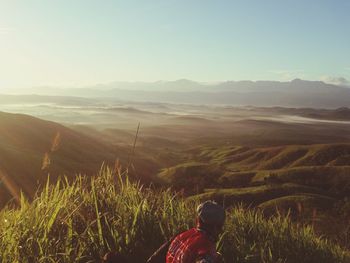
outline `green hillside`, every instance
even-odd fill
[[[7,177],[19,192],[21,190],[29,196],[33,196],[38,186],[45,184],[48,174],[53,182],[58,176],[63,174],[72,179],[78,174],[92,175],[100,168],[102,163],[113,165],[117,158],[122,164],[126,165],[130,157],[131,146],[115,146],[91,136],[75,131],[57,123],[46,121],[26,115],[0,112],[0,172],[7,174]],[[155,173],[158,168],[158,164],[150,158],[143,156],[138,156],[130,172],[136,169],[138,174],[141,178],[146,178]],[[0,208],[12,197],[6,188],[6,184],[0,184],[0,185]]]
[[[161,170],[158,174],[158,179],[168,186],[180,191],[184,190],[191,200],[203,200],[212,199],[229,206],[242,205],[252,207],[256,207],[262,210],[266,216],[280,213],[291,214],[292,220],[314,225],[317,232],[324,234],[336,240],[341,239],[342,244],[349,246],[349,233],[346,222],[349,214],[348,203],[350,196],[350,165],[348,157],[350,152],[350,144],[293,145],[268,147],[253,147],[229,145],[223,146],[203,146],[193,147],[184,152],[188,159],[184,162]],[[330,228],[329,223],[337,227]],[[300,212],[300,207],[304,207]]]
[[[298,145],[271,147],[264,147],[260,148],[235,146],[211,147],[207,146],[195,147],[184,152],[187,157],[187,161],[173,166],[165,168],[157,175],[160,179],[176,188],[180,188],[185,186],[189,188],[199,184],[201,189],[210,188],[235,188],[248,187],[273,183],[293,183],[320,188],[320,189],[334,191],[332,193],[345,194],[350,185],[350,163],[347,162],[350,151],[350,144],[325,144],[321,145]],[[183,181],[187,180],[187,184]]]
[[[204,200],[212,199],[230,206],[241,203],[244,203],[255,206],[267,201],[273,199],[284,196],[293,195],[297,193],[310,193],[321,194],[322,192],[316,188],[309,187],[290,183],[284,183],[286,184],[274,185],[264,185],[253,187],[237,188],[223,189],[206,189],[204,193],[194,196],[197,198]]]
[[[292,145],[286,146],[264,147],[259,148],[255,147],[228,146],[224,147],[204,147],[194,148],[192,151],[198,155],[200,160],[205,160],[222,164],[231,169],[252,170],[269,170],[305,166],[336,166],[338,162],[342,161],[341,165],[350,165],[350,162],[345,162],[350,154],[350,144],[342,144],[331,144],[309,145]]]
[[[269,200],[259,205],[259,208],[263,209],[265,215],[273,215],[277,212],[285,215],[289,213],[294,218],[300,217],[307,218],[317,220],[320,213],[325,213],[331,209],[333,204],[336,201],[332,198],[317,194],[302,193],[300,194],[285,196]]]

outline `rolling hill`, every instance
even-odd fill
[[[228,145],[224,146],[206,146],[194,147],[186,151],[187,158],[184,162],[161,170],[158,174],[159,180],[176,190],[185,194],[189,200],[206,200],[211,199],[228,206],[233,206],[241,204],[248,207],[262,210],[266,217],[278,214],[287,215],[299,223],[312,225],[316,231],[340,242],[347,246],[349,234],[347,230],[347,222],[349,213],[350,183],[350,143],[334,143],[330,144],[292,145],[261,147],[235,146]],[[332,224],[334,228],[330,229],[328,224]]]
[[[125,165],[129,161],[130,146],[115,146],[107,143],[94,137],[81,133],[54,122],[46,121],[26,115],[0,112],[0,176],[7,180],[2,180],[0,186],[0,205],[4,205],[11,197],[8,190],[8,186],[5,182],[9,181],[17,193],[21,190],[27,195],[32,196],[36,190],[38,185],[44,184],[50,175],[50,180],[55,181],[59,175],[65,175],[69,178],[73,178],[77,174],[83,174],[92,175],[96,173],[104,162],[112,166],[117,158]],[[144,156],[139,156],[138,160],[134,162],[133,168],[135,168],[140,178],[149,176],[155,172],[158,167],[153,160],[149,160]]]
[[[191,149],[187,151],[188,157],[187,161],[162,170],[158,175],[159,179],[177,189],[189,189],[188,194],[198,194],[202,198],[213,198],[232,203],[245,202],[243,203],[258,205],[268,200],[299,193],[319,194],[340,199],[349,195],[350,183],[350,164],[349,160],[350,144],[322,144],[318,145],[294,145],[267,147],[225,146],[220,147],[204,146]]]

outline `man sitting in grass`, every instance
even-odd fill
[[[224,225],[225,217],[225,210],[215,202],[211,201],[206,201],[198,206],[197,211],[197,226],[178,235],[170,241],[164,244],[147,262],[150,263],[164,263],[162,262],[171,263],[216,263],[221,262],[221,256],[216,251],[216,243]]]
[[[175,237],[175,238],[170,245],[166,257],[166,263],[193,263],[197,262],[204,263],[215,263],[221,260],[219,255],[216,251],[216,243],[219,235],[222,231],[225,219],[225,210],[215,202],[211,201],[207,201],[198,206],[197,211],[197,227],[184,232]]]

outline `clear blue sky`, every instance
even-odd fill
[[[125,81],[143,81],[172,80],[184,78],[200,81],[235,80],[252,79],[288,80],[296,77],[315,80],[342,77],[350,79],[350,1],[346,0],[177,0],[113,0],[0,0],[0,90],[16,87],[28,87],[38,85],[84,85],[121,80]]]

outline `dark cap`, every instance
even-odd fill
[[[225,210],[219,205],[214,201],[206,201],[198,206],[197,209],[197,214],[203,223],[213,225],[220,225],[224,224],[225,218]]]

